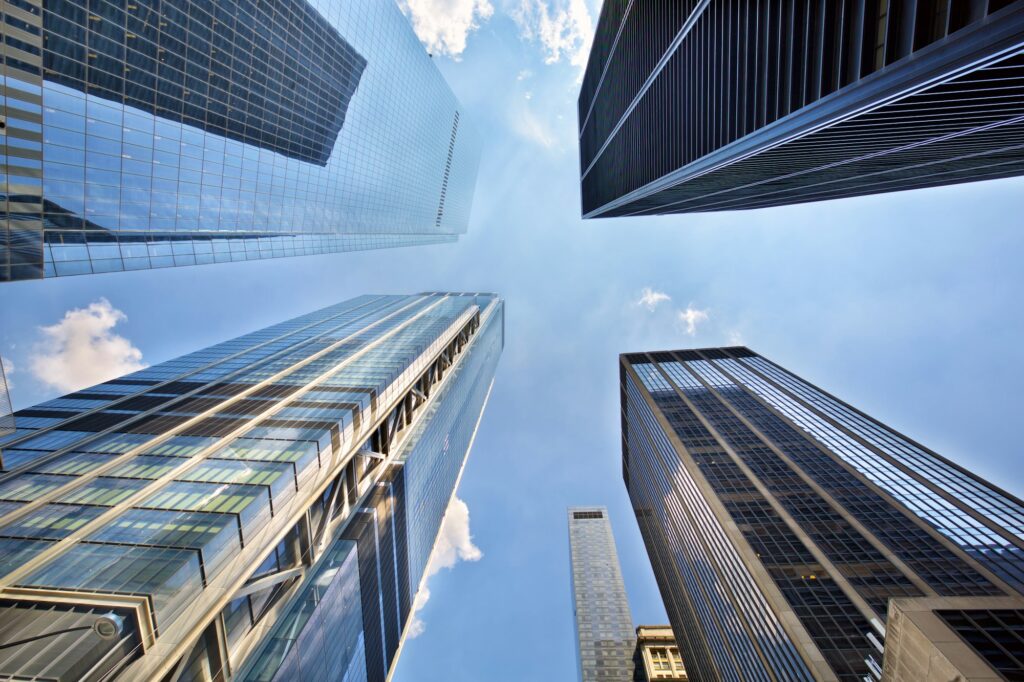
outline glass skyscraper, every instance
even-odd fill
[[[13,431],[15,425],[12,410],[12,406],[9,394],[9,390],[3,365],[0,358],[0,436],[5,435]]]
[[[587,218],[748,209],[1013,176],[1024,172],[1024,0],[834,0],[811,2],[739,2],[735,0],[679,0],[675,2],[634,2],[607,0],[603,5],[578,102],[582,213]]]
[[[394,665],[431,552],[479,423],[504,341],[503,301],[494,295],[430,293],[412,296],[362,296],[18,412],[18,429],[0,441],[0,677],[60,680],[331,680],[383,682]]]
[[[607,511],[604,507],[573,507],[568,510],[568,515],[571,567],[571,582],[577,638],[577,663],[580,682],[632,682],[634,677],[634,655],[636,636]]]
[[[955,652],[1007,675],[1015,669],[1013,654],[994,650],[1007,660],[987,660],[991,642],[1024,618],[1024,502],[747,349],[739,347],[627,354],[620,357],[624,478],[686,667],[692,677],[703,680],[792,680],[835,679],[851,682],[881,678],[883,662],[886,670],[905,669],[901,679],[937,679],[922,672],[921,642],[937,636],[937,651]],[[1007,650],[1024,653],[1009,636]]]
[[[0,119],[0,161],[4,169],[0,223],[0,281],[446,242],[466,231],[478,162],[479,142],[450,90],[394,1],[374,0],[225,0],[211,3],[192,0],[134,0],[128,3],[78,0],[14,0],[3,7],[2,95],[4,111]]]

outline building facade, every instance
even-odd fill
[[[578,101],[582,212],[585,218],[748,209],[1012,176],[1024,173],[1024,89],[1024,0],[934,1],[851,0],[754,4],[724,0],[691,0],[640,3],[610,0],[603,7]]]
[[[384,682],[395,663],[429,557],[479,423],[503,344],[503,301],[492,294],[435,294],[359,297],[19,412],[17,430],[0,441],[0,677],[63,680],[258,680],[331,679],[349,682]]]
[[[659,680],[671,682],[685,682],[689,680],[670,625],[662,626],[637,626],[636,631],[637,643],[634,658],[635,671],[634,682],[655,682]]]
[[[13,431],[15,427],[8,385],[1,357],[0,360],[0,437]]]
[[[931,604],[953,599],[958,609],[1020,606],[1024,574],[1024,503],[753,352],[739,347],[629,354],[621,356],[623,474],[679,647],[691,676],[704,680],[878,680],[899,640],[889,623],[894,605]]]
[[[572,507],[568,511],[571,570],[571,583],[577,639],[577,663],[580,682],[632,682],[634,675],[633,655],[636,643],[630,610],[607,511],[604,507]]]
[[[5,172],[0,223],[0,281],[448,242],[467,229],[480,145],[455,98],[395,3],[376,0],[283,0],[279,2],[167,0],[124,3],[77,0],[17,0],[2,8],[4,111],[0,121],[0,160]]]
[[[887,626],[889,631],[884,662],[884,675],[887,682],[913,682],[924,679],[962,680],[968,682],[1024,679],[1024,601],[1018,598],[936,597],[892,600]]]

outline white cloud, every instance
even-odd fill
[[[659,303],[671,301],[671,297],[666,293],[654,290],[649,287],[644,287],[641,293],[640,299],[636,301],[636,305],[645,307],[650,311],[654,311]]]
[[[709,317],[707,310],[701,310],[694,307],[691,303],[685,310],[680,310],[678,313],[679,320],[685,325],[686,334],[690,336],[694,336],[697,330],[697,326],[701,323],[707,321]]]
[[[36,347],[30,361],[33,375],[49,386],[68,392],[108,380],[144,368],[141,352],[127,339],[114,333],[114,326],[127,318],[124,313],[112,307],[107,299],[100,299],[87,307],[68,311],[59,323],[39,328],[44,338]]]
[[[413,639],[425,630],[425,623],[416,616],[430,598],[430,592],[426,582],[441,569],[451,569],[459,560],[477,562],[483,557],[483,553],[472,541],[469,525],[469,510],[465,502],[457,497],[453,497],[445,516],[436,542],[425,572],[425,579],[414,600],[412,619],[409,625],[408,636]]]
[[[409,16],[415,32],[430,53],[450,56],[457,59],[465,49],[468,35],[493,15],[494,8],[488,0],[400,0],[399,4],[404,12]]]
[[[523,37],[528,40],[537,40],[543,49],[545,62],[551,64],[561,61],[564,56],[572,65],[580,67],[585,66],[593,39],[594,29],[590,12],[584,0],[518,0],[518,4],[511,9],[510,14],[517,24]]]
[[[733,330],[728,333],[728,342],[730,345],[737,346],[744,345],[743,337],[740,331],[736,330]]]

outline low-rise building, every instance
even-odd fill
[[[670,625],[649,626],[641,625],[636,628],[637,643],[634,658],[635,673],[634,678],[635,682],[652,682],[656,680],[664,680],[674,682],[685,682],[688,677]]]

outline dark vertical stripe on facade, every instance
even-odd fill
[[[356,541],[358,555],[360,591],[362,606],[363,626],[367,676],[367,682],[385,682],[387,670],[385,664],[380,589],[376,531],[376,522],[371,512],[361,510],[346,529],[342,538]]]
[[[413,597],[413,592],[419,585],[410,585],[408,546],[407,540],[409,536],[405,479],[405,471],[404,466],[396,475],[392,485],[392,489],[395,502],[393,510],[393,522],[396,533],[397,543],[396,567],[398,586],[398,606],[400,617],[400,629],[404,627],[411,612]]]

